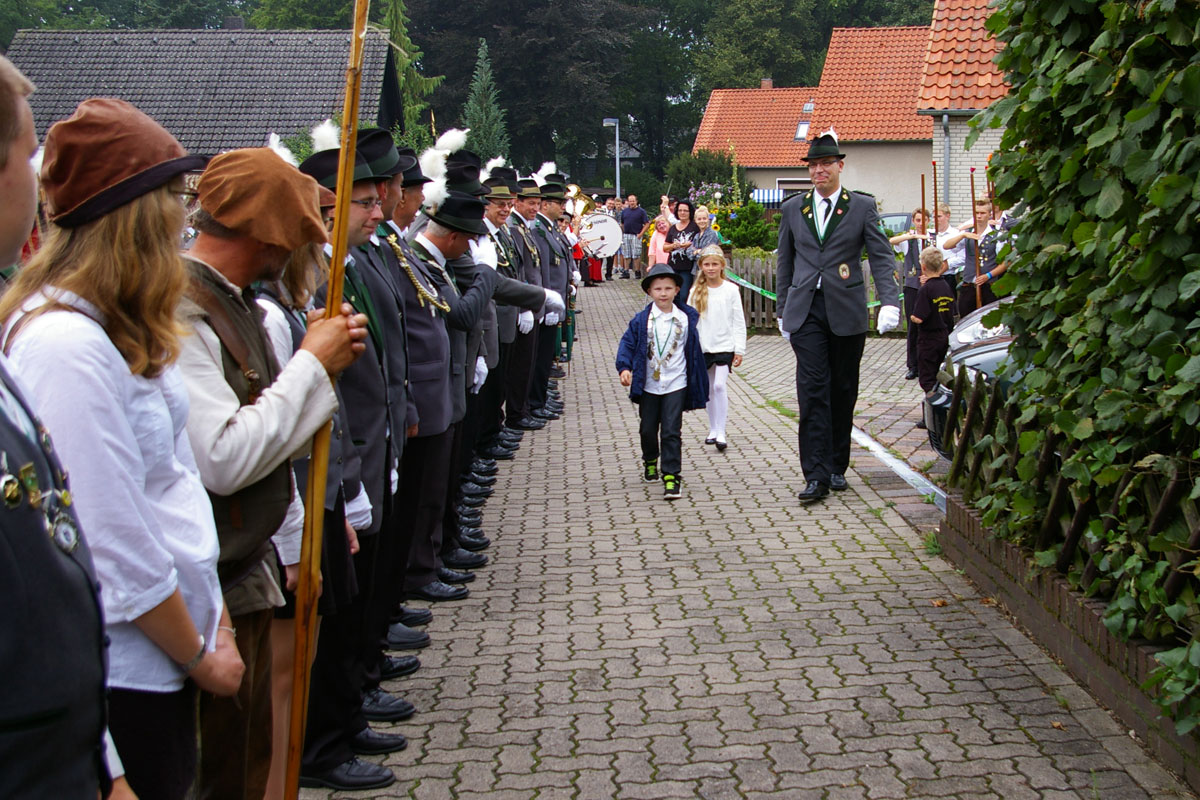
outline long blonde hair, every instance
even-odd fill
[[[698,269],[698,274],[695,279],[690,298],[690,304],[699,314],[704,314],[707,308],[707,303],[709,286],[707,278],[702,269]],[[697,255],[697,262],[698,268],[706,259],[715,258],[721,260],[723,270],[727,265],[724,253],[720,246],[715,244],[704,247]]]
[[[75,228],[52,227],[46,240],[0,300],[0,323],[7,324],[33,295],[50,286],[71,292],[94,305],[103,316],[103,328],[134,374],[150,378],[160,375],[179,355],[181,329],[174,314],[187,284],[187,273],[178,252],[185,211],[177,196],[164,186],[141,196],[94,221]],[[30,313],[34,315],[67,307],[51,301]]]

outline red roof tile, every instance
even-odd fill
[[[935,8],[919,101],[919,108],[929,110],[980,110],[1006,95],[1008,88],[993,61],[1001,46],[984,27],[990,13],[989,0],[937,0]]]
[[[803,109],[805,103],[814,100],[818,89],[808,87],[793,88],[717,89],[712,91],[696,137],[693,152],[708,150],[724,153],[733,145],[736,159],[740,165],[750,167],[773,167],[798,166],[807,151],[807,141],[794,141],[798,123],[811,117]]]
[[[907,141],[932,139],[932,129],[929,118],[917,115],[917,102],[929,32],[928,27],[890,27],[886,28],[837,28],[833,30],[821,78],[812,127],[814,135],[832,127],[841,141]]]

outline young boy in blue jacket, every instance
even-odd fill
[[[681,428],[683,411],[705,408],[709,391],[707,371],[697,331],[699,313],[677,298],[682,284],[681,276],[667,264],[655,264],[642,281],[642,288],[653,301],[632,319],[618,346],[616,365],[621,384],[630,387],[630,399],[640,406],[640,432],[645,482],[659,480],[659,453],[665,500],[681,498]]]

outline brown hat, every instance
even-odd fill
[[[336,203],[336,196],[333,191],[323,186],[319,186],[319,206],[323,208],[333,207]]]
[[[200,178],[198,199],[201,208],[222,225],[266,244],[278,246],[290,251],[309,243],[325,243],[327,236],[319,205],[319,186],[315,180],[284,161],[269,148],[250,148],[230,151],[214,157]]]
[[[148,116],[127,102],[111,98],[93,98],[81,102],[70,117],[54,124],[46,135],[41,180],[47,196],[51,221],[62,227],[74,227],[93,221],[166,184],[179,174],[203,169],[205,157],[190,155],[169,132]]]

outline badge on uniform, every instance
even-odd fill
[[[21,484],[24,488],[29,498],[30,505],[35,509],[40,509],[42,498],[35,467],[31,462],[20,467],[18,471],[18,476]]]
[[[67,512],[59,510],[51,518],[48,514],[46,521],[51,538],[60,549],[69,554],[76,548],[79,542],[79,532],[71,516]]]
[[[843,280],[847,280],[850,276],[850,269],[847,263],[843,263],[839,265],[838,270],[840,276]]]

